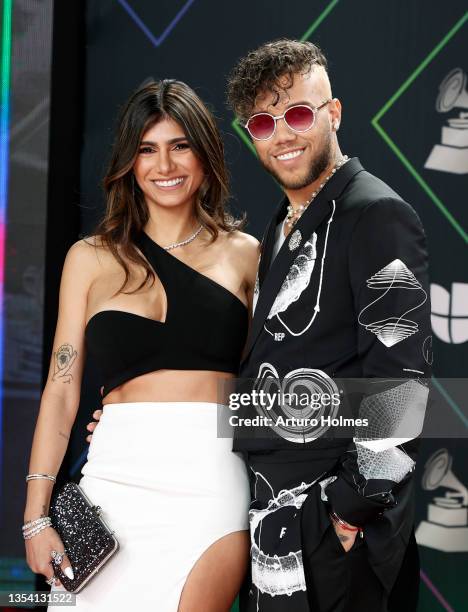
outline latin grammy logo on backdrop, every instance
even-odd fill
[[[448,126],[442,126],[442,132],[441,143],[434,146],[424,166],[425,168],[458,174],[468,174],[468,112],[461,111],[457,117],[447,119]],[[449,112],[454,108],[460,108],[468,110],[468,92],[466,88],[467,74],[460,68],[455,68],[445,78],[439,87],[439,93],[436,103],[436,110],[441,113]]]
[[[468,341],[468,284],[464,283],[452,283],[451,293],[438,284],[431,283],[431,321],[433,332],[438,338],[444,342],[452,344],[459,344]]]
[[[446,552],[468,552],[468,490],[458,479],[452,471],[452,459],[446,449],[440,449],[433,454],[426,463],[422,481],[423,490],[434,490],[441,486],[450,490],[442,497],[434,497],[432,502],[428,506],[427,520],[420,523],[416,531],[416,539],[418,544]]]

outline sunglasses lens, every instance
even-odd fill
[[[247,126],[249,131],[253,138],[260,139],[267,139],[273,134],[275,126],[274,119],[270,115],[266,114],[259,114],[249,119]]]
[[[290,128],[296,131],[301,132],[305,131],[311,128],[314,122],[314,112],[312,109],[305,106],[297,106],[291,108],[286,111],[285,115],[285,119]]]

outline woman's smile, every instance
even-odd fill
[[[178,177],[171,179],[152,179],[151,181],[154,186],[165,191],[170,190],[174,190],[180,188],[184,184],[186,177]]]

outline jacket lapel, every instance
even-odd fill
[[[303,243],[315,230],[331,211],[328,201],[323,199],[319,201],[318,196],[312,207],[307,209],[307,215],[304,213],[284,242],[272,265],[267,271],[260,289],[259,295],[251,327],[251,331],[245,356],[250,352],[262,328],[266,318],[287,274]],[[288,245],[294,233],[300,231],[302,238],[298,248],[291,250]],[[271,260],[271,250],[267,259]]]
[[[331,216],[333,210],[332,201],[339,196],[353,176],[364,169],[357,158],[351,158],[329,181],[309,207],[308,207],[285,240],[271,267],[270,266],[275,234],[276,225],[285,214],[287,203],[286,197],[282,202],[275,215],[270,223],[262,243],[262,254],[259,271],[259,283],[260,291],[246,349],[242,363],[246,361],[261,331],[276,297],[293,262],[304,243],[321,224],[325,220]],[[301,239],[297,246],[291,242],[293,236]]]
[[[258,273],[259,287],[261,289],[265,278],[270,268],[273,249],[275,241],[276,228],[279,222],[284,218],[287,204],[286,199],[283,197],[269,223],[261,243],[261,254]]]

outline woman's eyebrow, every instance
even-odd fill
[[[187,141],[187,139],[184,135],[183,137],[178,137],[167,140],[167,144],[175,144],[179,142],[186,141]],[[141,142],[141,145],[148,145],[155,146],[159,143],[152,141],[145,140]]]

